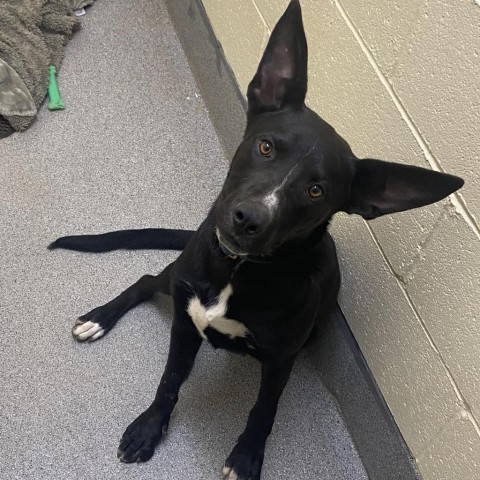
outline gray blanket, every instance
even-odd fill
[[[70,37],[80,26],[78,19],[73,14],[73,10],[93,3],[94,0],[0,0],[0,115],[6,118],[15,130],[20,131],[26,129],[34,121],[37,110],[47,93],[49,65],[54,65],[58,70],[64,55],[64,48]]]

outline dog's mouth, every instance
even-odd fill
[[[216,235],[221,249],[224,254],[228,256],[233,258],[240,257],[244,257],[248,255],[248,253],[243,251],[238,247],[234,245],[231,241],[227,240],[224,236],[222,236],[217,226],[216,231]]]

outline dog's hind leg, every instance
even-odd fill
[[[114,299],[102,306],[96,308],[84,315],[78,318],[76,323],[72,330],[73,337],[80,342],[97,340],[114,327],[119,320],[126,312],[140,303],[148,300],[157,292],[166,294],[170,294],[170,277],[174,262],[170,264],[157,276],[147,275],[144,276]]]

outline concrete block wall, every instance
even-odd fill
[[[424,480],[479,480],[480,473],[480,80],[480,2],[476,0],[363,0],[303,0],[302,5],[309,50],[309,89],[307,103],[329,122],[348,140],[357,156],[403,162],[456,174],[465,178],[466,184],[460,193],[429,207],[367,222],[356,216],[337,215],[332,228],[339,249],[343,279],[340,301],[343,310],[400,429],[415,458]],[[243,93],[255,71],[273,26],[286,7],[288,0],[203,0],[206,11]]]

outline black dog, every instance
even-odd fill
[[[159,276],[145,276],[115,299],[81,317],[72,331],[78,341],[97,340],[112,328],[126,311],[158,292],[172,295],[175,309],[168,360],[153,404],[125,430],[117,455],[124,462],[147,461],[166,430],[182,384],[190,372],[203,338],[214,346],[252,355],[262,363],[261,384],[257,400],[250,413],[246,427],[226,462],[223,474],[226,479],[260,479],[266,440],[271,431],[279,399],[290,374],[295,358],[316,325],[324,319],[335,304],[341,281],[334,243],[327,230],[329,219],[338,211],[359,214],[367,219],[428,204],[442,199],[462,186],[464,181],[457,177],[420,168],[369,159],[357,160],[346,142],[324,121],[304,104],[307,88],[307,47],[298,0],[293,0],[273,31],[257,72],[248,88],[248,122],[244,138],[237,151],[222,190],[205,220],[196,232],[160,229],[122,231],[98,235],[62,237],[49,247],[96,252],[125,248],[130,249],[151,248],[184,250]]]

